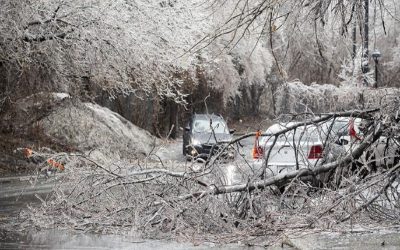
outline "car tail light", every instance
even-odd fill
[[[254,146],[252,152],[253,159],[258,159],[262,158],[264,153],[263,151],[264,151],[262,147],[258,146]]]
[[[309,154],[308,159],[318,159],[323,157],[323,149],[322,145],[315,145],[311,147]]]

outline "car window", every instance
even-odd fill
[[[343,136],[348,134],[348,122],[344,121],[335,121],[332,127],[332,131],[333,135],[339,136]]]
[[[296,142],[316,142],[320,140],[318,139],[323,137],[323,131],[320,127],[314,126],[301,126],[296,129],[297,130],[292,130],[287,132],[284,134],[279,135],[277,142],[293,142],[293,140]],[[272,130],[268,129],[266,133],[275,133],[285,128],[285,126],[281,126],[281,128],[277,130],[278,129],[274,128]],[[274,136],[270,137],[265,138],[265,142],[263,143],[272,143],[274,139]]]
[[[310,125],[304,126],[299,126],[295,131],[293,130],[279,136],[277,140],[279,142],[293,142],[293,140],[296,142],[313,142],[320,141],[324,142],[328,137],[328,133],[330,138],[336,139],[339,137],[349,135],[349,127],[350,119],[338,119],[333,121]],[[285,124],[275,124],[269,127],[266,132],[268,134],[273,134],[278,132],[286,128],[296,125],[296,122],[292,122]],[[356,132],[362,134],[359,128],[363,126],[365,122],[360,119],[354,119]],[[275,136],[263,138],[262,143],[272,143]]]
[[[361,136],[363,131],[362,131],[364,127],[366,122],[364,120],[357,118],[353,119],[339,120],[337,120],[333,122],[331,133],[330,135],[333,136],[338,137],[345,136],[349,135],[350,125],[353,121],[353,127],[357,134],[361,134]]]
[[[293,141],[293,140],[297,142],[300,141],[306,141],[313,142],[318,141],[319,136],[320,132],[317,127],[300,127],[295,130],[290,131],[287,133],[283,134],[278,137],[278,141]]]
[[[198,133],[212,133],[212,131],[213,129],[215,133],[228,133],[228,130],[226,125],[223,121],[217,120],[213,120],[210,127],[210,121],[205,119],[201,120],[194,120],[193,125],[193,132]]]

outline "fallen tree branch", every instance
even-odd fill
[[[308,176],[312,176],[328,172],[339,167],[344,167],[349,165],[354,159],[358,159],[367,148],[379,138],[382,133],[382,128],[381,124],[378,124],[373,132],[372,132],[365,138],[363,142],[356,147],[352,152],[340,160],[318,166],[313,169],[305,168],[290,172],[286,173],[282,173],[264,180],[241,184],[236,185],[216,186],[215,185],[211,186],[206,190],[180,196],[175,200],[185,200],[193,198],[203,197],[207,195],[215,195],[239,192],[247,191],[251,191],[257,189],[262,189],[266,187],[284,182],[296,178]],[[156,202],[154,205],[162,204],[160,202]]]
[[[388,171],[385,175],[380,178],[376,178],[376,180],[369,184],[367,186],[350,193],[342,197],[336,201],[335,201],[333,205],[326,209],[318,215],[316,219],[319,219],[323,217],[323,216],[331,211],[341,203],[345,200],[352,196],[358,195],[359,194],[368,188],[377,184],[383,181],[387,178],[391,176],[396,171],[400,168],[400,163],[399,163]],[[373,202],[372,200],[371,203]]]
[[[162,173],[162,174],[174,177],[181,177],[179,178],[187,177],[191,175],[192,174],[188,172],[178,171],[177,172],[166,170],[168,169],[146,169],[148,170],[143,170],[129,173],[126,177],[136,176],[139,175],[158,174]]]
[[[63,39],[67,37],[67,35],[73,32],[73,30],[69,30],[71,31],[62,32],[54,34],[45,35],[37,36],[26,35],[21,39],[24,41],[29,43],[38,42],[38,43],[51,40],[59,39]]]
[[[198,180],[196,174],[200,174],[198,172],[194,172],[174,171],[170,171],[166,169],[146,169],[148,170],[144,170],[130,173],[125,177],[130,177],[135,176],[153,174],[161,174],[173,177],[181,178],[185,178],[192,179],[200,185],[203,186],[208,186],[205,182]]]
[[[349,219],[355,214],[359,212],[364,209],[370,205],[386,191],[392,183],[396,180],[397,176],[396,175],[392,175],[389,179],[385,186],[379,190],[379,191],[376,195],[366,202],[359,207],[354,211],[344,218],[337,223],[346,221]]]
[[[362,110],[356,110],[343,112],[331,113],[327,113],[321,114],[321,117],[310,120],[305,122],[300,122],[296,124],[286,127],[286,128],[275,133],[264,133],[260,135],[264,137],[269,136],[274,136],[276,137],[282,134],[284,134],[299,127],[328,121],[328,120],[339,117],[353,117],[366,118],[370,118],[370,114],[377,112],[381,109],[375,107],[374,109]],[[225,144],[225,145],[212,160],[209,165],[215,164],[216,160],[219,159],[229,146],[249,137],[256,136],[257,132],[252,132],[254,133],[249,133],[239,137],[230,141],[221,141],[216,144]],[[209,161],[205,164],[208,165]]]

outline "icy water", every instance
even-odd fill
[[[164,249],[162,250],[176,249],[265,249],[262,247],[248,247],[242,244],[218,245],[211,243],[204,242],[195,244],[169,241],[150,240],[146,240],[116,235],[102,235],[98,234],[56,230],[48,230],[44,231],[23,233],[13,232],[13,228],[3,228],[5,223],[13,220],[23,208],[24,210],[28,204],[36,205],[40,202],[36,196],[44,197],[50,192],[51,188],[57,181],[55,178],[49,181],[43,178],[36,180],[31,176],[14,176],[0,178],[0,249],[144,249]],[[292,248],[283,248],[287,250]],[[279,246],[278,249],[283,249]]]
[[[337,232],[323,233],[303,235],[300,237],[291,237],[290,240],[293,245],[297,249],[321,249],[343,250],[347,249],[356,250],[375,250],[377,249],[394,250],[400,249],[400,233],[391,231],[380,231],[372,231],[339,233]]]
[[[147,240],[142,240],[133,238],[111,235],[79,234],[75,234],[71,232],[60,231],[54,230],[56,231],[48,231],[24,235],[10,234],[1,236],[0,249],[139,249],[161,249],[165,250],[182,249],[191,249],[195,250],[206,249],[263,249],[261,248],[248,247],[237,245],[225,245],[223,246],[210,243],[203,243],[197,246],[191,243],[182,243],[169,241]]]
[[[133,237],[126,237],[115,235],[101,235],[89,233],[78,233],[70,231],[50,230],[45,231],[20,234],[15,232],[10,232],[12,229],[5,230],[0,226],[0,249],[145,249],[161,249],[165,250],[176,249],[265,249],[262,247],[248,247],[242,244],[218,245],[211,243],[204,243],[198,244],[167,241],[137,239]],[[400,249],[400,232],[393,231],[377,231],[337,233],[327,233],[305,234],[298,236],[289,236],[286,241],[292,246],[278,244],[267,249],[333,249],[337,250],[346,249],[372,250],[375,249]],[[34,195],[46,196],[50,189],[53,183],[43,180],[39,180],[34,187],[31,184],[30,177],[18,177],[0,178],[0,225],[5,222],[11,220],[18,214],[20,210],[26,208],[26,204],[37,204],[38,200]],[[227,168],[227,176],[231,176],[234,180],[235,172],[234,168],[231,166]]]

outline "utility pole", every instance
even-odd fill
[[[354,61],[356,57],[357,51],[357,22],[358,21],[354,20],[352,34],[353,50],[352,55],[353,63],[354,65]]]
[[[355,63],[357,55],[357,22],[356,15],[354,15],[353,19],[352,36],[352,74],[353,76],[356,69],[359,65],[356,65]]]
[[[367,77],[366,79],[365,73],[366,75],[369,71],[369,53],[368,49],[369,43],[369,0],[364,0],[364,42],[363,55],[362,66],[362,70],[364,74],[364,85],[367,86],[368,84]]]
[[[374,59],[375,63],[375,88],[378,88],[378,68],[379,58],[382,56],[380,52],[378,51],[380,50],[375,49],[375,50],[372,54],[372,58]]]
[[[355,65],[354,64],[357,52],[357,43],[357,16],[355,8],[356,6],[356,2],[354,2],[353,9],[353,15],[352,13],[353,19],[352,36],[352,47],[353,51],[352,53],[353,65],[353,69]]]

